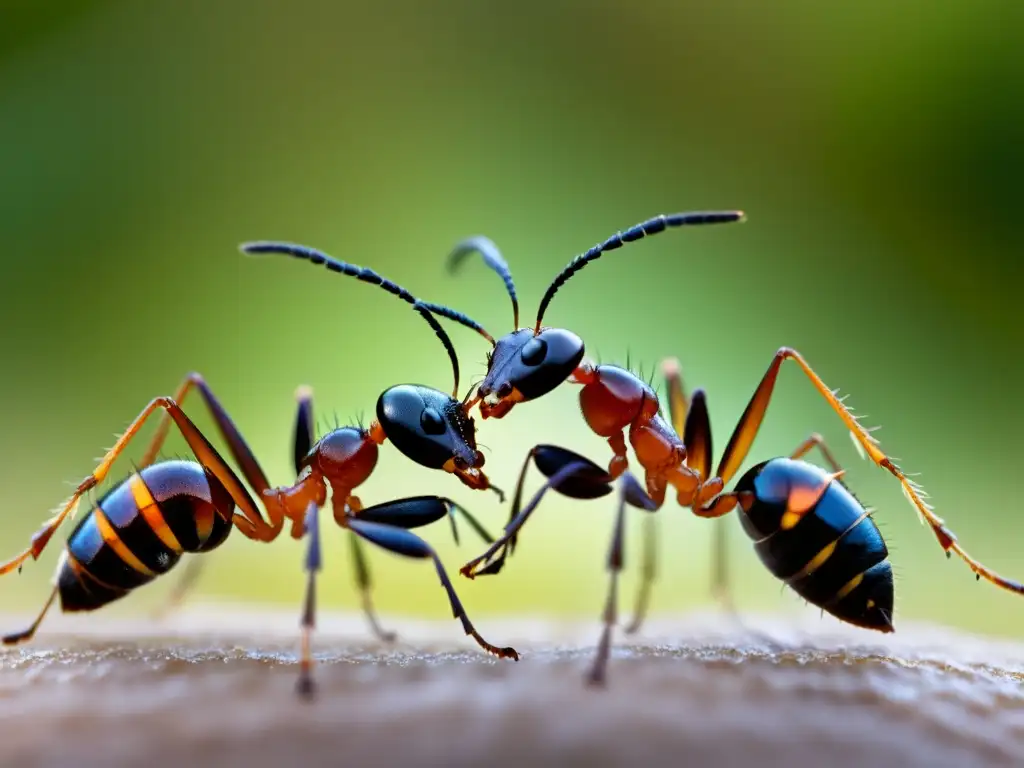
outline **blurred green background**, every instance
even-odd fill
[[[293,239],[377,270],[419,295],[458,307],[499,335],[512,323],[500,281],[476,262],[453,280],[442,269],[450,245],[472,233],[492,236],[511,263],[528,323],[549,280],[574,253],[657,212],[742,207],[746,225],[671,232],[616,253],[577,276],[554,301],[546,321],[575,329],[602,360],[654,364],[667,355],[680,356],[688,385],[706,387],[719,451],[778,346],[793,345],[881,431],[882,444],[919,478],[969,551],[1006,575],[1024,578],[1024,516],[1013,477],[1021,464],[1021,228],[1013,223],[1024,169],[1024,7],[1019,3],[776,2],[271,3],[258,0],[38,3],[0,2],[0,229],[5,247],[0,285],[0,483],[5,490],[0,532],[3,557],[15,552],[152,396],[171,393],[189,370],[201,370],[239,424],[274,482],[287,482],[296,385],[313,385],[319,416],[344,422],[372,410],[380,390],[403,381],[449,387],[448,361],[420,318],[383,292],[285,259],[244,259],[235,246],[247,239]],[[874,506],[897,573],[897,615],[1010,635],[1024,631],[1024,601],[976,581],[961,562],[948,562],[885,472],[859,460],[840,422],[795,369],[786,370],[749,462],[787,453],[815,429],[831,442],[860,498]],[[548,499],[501,578],[456,583],[473,617],[515,612],[597,618],[613,504]],[[511,490],[523,455],[536,442],[556,442],[606,463],[608,449],[581,421],[575,387],[568,386],[479,429],[492,481]],[[298,605],[302,587],[299,545],[285,537],[266,547],[235,536],[209,562],[195,598]],[[709,545],[713,526],[668,503],[660,514],[662,566],[653,611],[682,613],[708,604]],[[451,495],[498,530],[506,513],[491,494],[469,492],[450,476],[417,467],[387,446],[374,476],[358,491],[367,504],[425,492]],[[443,618],[448,609],[429,565],[372,553],[381,612]],[[812,611],[766,573],[732,518],[727,518],[740,608],[757,612]],[[0,585],[3,610],[30,613],[43,599],[59,546]],[[343,533],[325,527],[327,565],[320,593],[326,607],[357,607]],[[444,525],[425,531],[452,571],[482,549],[468,532],[456,550]],[[486,345],[472,332],[452,327],[467,382],[483,373]],[[170,576],[109,610],[139,612],[168,591]],[[140,440],[115,475],[121,478],[144,450]],[[195,400],[188,409],[204,428],[213,425]]]

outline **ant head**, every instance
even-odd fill
[[[482,399],[481,416],[500,418],[517,403],[535,399],[548,393],[568,378],[580,363],[584,353],[584,342],[569,330],[554,328],[545,328],[537,335],[533,329],[519,329],[497,340],[494,350],[488,357],[488,371],[478,390],[478,396]]]
[[[444,307],[425,306],[429,309],[474,329],[490,341],[494,347],[488,358],[488,372],[477,393],[483,400],[480,411],[483,417],[501,418],[517,403],[538,398],[551,391],[569,377],[582,360],[585,345],[579,337],[565,329],[545,328],[542,324],[544,315],[555,294],[572,276],[604,254],[646,237],[677,227],[735,222],[745,218],[741,211],[682,213],[657,216],[618,233],[573,258],[555,277],[549,285],[540,303],[535,324],[532,329],[519,328],[519,309],[517,293],[508,264],[493,241],[482,235],[471,237],[457,244],[449,257],[449,269],[453,271],[471,254],[476,253],[503,281],[513,309],[513,327],[518,329],[495,341],[484,329]]]
[[[410,459],[426,467],[451,471],[482,467],[485,458],[476,445],[474,421],[466,413],[461,403],[443,392],[420,385],[398,385],[388,389],[379,397],[376,408],[377,420],[395,447]]]

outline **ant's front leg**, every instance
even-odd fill
[[[344,527],[349,527],[350,520],[355,519],[409,529],[429,525],[446,517],[450,520],[453,538],[458,545],[459,537],[456,522],[456,511],[485,542],[490,543],[495,539],[470,512],[450,499],[436,496],[423,496],[407,498],[365,508],[357,497],[349,496],[347,500],[335,504],[335,519]],[[361,539],[353,533],[350,538],[357,583],[362,594],[364,610],[373,632],[384,642],[394,642],[397,634],[382,629],[373,607],[371,596],[372,583]]]
[[[459,571],[466,577],[473,578],[478,575],[494,575],[502,569],[505,559],[514,550],[518,534],[548,488],[553,488],[560,493],[571,498],[582,499],[598,498],[611,492],[613,478],[599,466],[579,454],[557,446],[542,444],[531,449],[523,463],[518,480],[508,523],[505,527],[504,533],[484,554],[464,565]],[[531,461],[549,479],[527,506],[521,509],[523,487],[526,471]],[[484,562],[488,562],[482,569],[476,567]]]
[[[389,504],[377,505],[374,522],[356,517],[349,518],[348,526],[351,531],[374,545],[406,557],[433,560],[436,572],[447,595],[455,618],[460,620],[466,634],[472,637],[486,651],[500,657],[518,660],[518,654],[514,648],[495,646],[488,642],[477,632],[460,601],[438,555],[426,542],[415,534],[401,527],[401,523],[407,520],[403,499],[391,510]],[[394,518],[400,525],[377,522]]]

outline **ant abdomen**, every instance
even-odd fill
[[[886,545],[869,512],[836,477],[807,462],[785,458],[776,458],[754,466],[737,482],[736,490],[740,495],[741,522],[761,560],[770,571],[812,604],[851,624],[885,632],[892,632],[893,578]]]
[[[92,611],[119,598],[170,570],[185,552],[194,553],[211,551],[225,541],[231,530],[234,501],[217,478],[197,463],[185,461],[168,461],[149,466],[120,483],[83,517],[69,538],[56,576],[63,611]]]

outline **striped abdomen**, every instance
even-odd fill
[[[63,611],[84,611],[97,609],[170,570],[178,561],[183,552],[205,552],[221,544],[230,533],[234,502],[220,482],[197,463],[184,461],[167,461],[150,466],[131,476],[111,491],[79,523],[69,538],[57,573],[57,582]]]
[[[808,601],[844,621],[862,627],[887,632],[892,632],[893,579],[886,546],[878,529],[865,510],[844,485],[820,468],[802,461],[778,458],[753,467],[737,482],[736,491],[753,492],[753,498],[741,498],[741,520],[745,531],[754,541],[755,550],[766,567]]]

